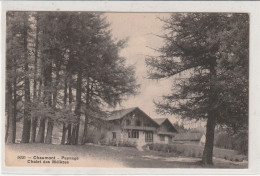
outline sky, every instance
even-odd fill
[[[116,110],[134,107],[138,107],[142,110],[152,118],[168,118],[173,123],[182,123],[187,128],[196,128],[200,126],[204,126],[206,122],[197,122],[185,120],[186,121],[181,120],[178,116],[174,115],[161,115],[156,113],[156,109],[153,101],[158,101],[163,95],[167,95],[174,89],[173,80],[175,78],[167,79],[155,80],[147,79],[147,68],[145,63],[145,59],[147,55],[152,57],[159,54],[151,48],[155,49],[163,46],[163,39],[155,35],[160,35],[164,34],[163,27],[163,22],[158,18],[167,18],[171,15],[168,13],[105,13],[107,19],[111,26],[110,26],[112,34],[115,39],[123,39],[128,38],[128,42],[126,47],[119,54],[126,59],[126,65],[134,65],[136,69],[136,73],[137,81],[141,86],[138,95],[134,96],[130,96],[126,101],[123,101],[121,105],[112,110]]]
[[[138,95],[130,97],[119,106],[115,109],[129,108],[138,106],[142,110],[151,117],[154,118],[167,117],[157,114],[155,111],[155,106],[152,100],[157,100],[164,94],[169,93],[172,85],[171,81],[166,79],[160,80],[159,81],[147,79],[147,70],[145,62],[145,57],[148,55],[154,55],[159,54],[150,48],[157,48],[163,46],[163,39],[153,34],[159,35],[163,34],[163,29],[162,31],[163,23],[157,18],[165,18],[169,17],[170,13],[108,13],[106,14],[108,22],[111,24],[111,29],[113,36],[117,39],[123,39],[128,38],[128,42],[126,47],[120,52],[120,55],[126,58],[126,65],[134,65],[136,69],[137,82],[141,85]],[[171,121],[175,121],[176,119],[174,115],[168,116],[171,120]]]

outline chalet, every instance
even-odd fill
[[[177,132],[177,131],[172,124],[168,119],[169,118],[155,118],[157,119],[153,119],[159,126],[159,127],[156,132],[158,133],[156,133],[159,137],[160,141],[157,143],[171,143],[173,138],[174,138]]]
[[[109,127],[106,136],[107,140],[112,141],[125,143],[124,142],[132,143],[138,146],[142,146],[148,143],[167,143],[171,142],[172,137],[177,133],[177,131],[168,119],[153,119],[150,117],[139,108],[135,107],[133,108],[125,109],[117,111],[113,111],[110,116],[106,119],[109,123]]]

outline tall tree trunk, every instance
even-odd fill
[[[35,141],[36,135],[37,121],[37,117],[36,116],[32,116],[31,121],[31,137],[30,142],[34,143]]]
[[[35,142],[40,143],[44,143],[45,126],[46,117],[42,116],[41,118],[40,116],[40,121],[39,128],[35,141]],[[45,98],[41,98],[42,96],[41,97],[42,91],[42,78],[39,78],[39,83],[38,96],[38,100],[41,100]],[[43,69],[41,68],[42,75],[41,73],[42,76],[43,73]]]
[[[38,132],[36,136],[35,142],[38,143],[44,143],[45,126],[45,119],[47,119],[43,116],[39,118],[41,119],[40,120]],[[42,95],[43,81],[42,76],[40,76],[39,79],[38,91],[38,95],[37,97],[39,101],[44,101],[44,97]],[[43,58],[39,57],[39,66],[42,66],[38,68],[41,70],[39,70],[40,74],[41,75],[45,74],[44,73],[44,68],[42,67],[44,64]]]
[[[69,75],[69,104],[71,105],[73,99],[72,88],[72,77],[73,76]],[[68,129],[67,144],[69,144],[69,146],[72,142],[72,130],[71,132],[72,128],[72,124],[71,123],[67,125],[69,126],[67,127]]]
[[[8,134],[9,129],[9,125],[10,111],[11,113],[10,108],[11,104],[9,102],[8,97],[8,93],[7,92],[6,98],[6,103],[5,101],[6,105],[7,112],[5,113],[7,113],[5,117],[6,117],[6,123],[5,126],[6,124],[5,129],[5,141],[7,144]]]
[[[42,93],[42,78],[40,75],[39,79],[38,92],[38,97],[37,95],[38,100],[42,100],[42,95],[41,97]],[[39,70],[41,76],[42,74],[43,76],[43,68],[39,67],[40,71]],[[42,60],[40,57],[39,62],[40,62],[39,65],[42,65],[42,61],[40,60]]]
[[[49,117],[48,122],[47,131],[45,141],[46,144],[51,144],[52,142],[52,135],[54,124],[54,123],[53,119],[50,119]]]
[[[63,122],[63,126],[62,135],[61,144],[64,145],[65,143],[66,136],[67,130],[66,124],[67,123]]]
[[[73,145],[77,145],[76,137],[77,125],[78,124],[73,124],[72,126],[72,130],[71,143]]]
[[[13,128],[12,137],[13,139],[11,140],[15,142],[16,136],[16,125],[17,109],[17,80],[16,73],[17,75],[16,70],[16,66],[15,64],[14,73],[13,88],[13,112],[12,127]],[[14,57],[14,62],[16,65],[16,60]]]
[[[26,89],[25,94],[25,101],[24,106],[25,104],[24,111],[24,116],[23,127],[22,138],[21,143],[29,143],[30,137],[31,120],[30,117],[30,110],[29,103],[30,99],[28,82],[24,84],[27,85],[25,89]]]
[[[89,114],[85,113],[85,117],[84,130],[82,140],[82,144],[85,144],[87,141],[87,134],[88,130],[87,132],[88,128],[88,115]]]
[[[90,94],[89,96],[90,92],[90,85],[89,81],[90,82],[89,78],[87,78],[87,82],[86,93],[86,101],[85,99],[86,103],[86,109],[85,116],[84,131],[82,137],[82,144],[85,144],[87,142],[88,122],[88,114],[87,112],[89,108],[90,100]]]
[[[68,124],[67,131],[68,129],[67,143],[65,143],[69,145],[73,143],[71,141],[72,139],[72,131],[71,133],[72,124]]]
[[[213,164],[213,159],[212,161],[213,156],[213,152],[214,138],[214,134],[216,118],[215,114],[211,113],[209,113],[209,117],[207,121],[206,132],[206,141],[203,153],[203,157],[202,158],[203,164]]]
[[[72,143],[73,145],[77,145],[78,144],[79,128],[80,123],[81,107],[81,100],[82,84],[82,71],[80,67],[79,69],[77,79],[76,97],[76,103],[75,112],[77,119],[77,123],[73,125],[72,136]]]
[[[40,143],[44,143],[44,138],[45,130],[45,126],[46,118],[45,117],[41,117],[40,121],[39,128],[35,142]]]
[[[60,75],[59,73],[61,65],[60,64],[58,60],[56,63],[56,78],[53,89],[54,89],[53,94],[53,103],[52,105],[54,110],[56,110],[57,99],[58,91],[58,87],[60,79]],[[54,120],[49,118],[48,121],[48,125],[46,137],[45,143],[50,144],[52,143],[52,136],[54,124]]]
[[[41,59],[43,79],[43,88],[44,86],[43,95],[43,100],[45,105],[51,107],[52,103],[52,96],[50,88],[51,88],[52,76],[51,78],[52,70],[52,61],[49,59]],[[44,143],[45,139],[44,140],[46,121],[46,116],[43,115],[40,120],[40,124],[38,132],[36,139],[36,142],[39,143]]]
[[[217,112],[216,113],[217,99],[217,92],[215,87],[216,77],[216,72],[215,67],[216,63],[216,59],[212,59],[212,63],[210,65],[210,84],[209,103],[209,108],[207,124],[206,129],[206,140],[204,148],[202,160],[203,164],[213,164],[213,159],[212,161],[213,155],[214,135],[214,134],[216,122],[216,118]]]
[[[25,62],[24,69],[25,73],[24,80],[24,117],[23,127],[22,138],[21,143],[29,143],[30,137],[31,120],[30,117],[30,89],[29,70],[29,62],[27,50],[27,22],[27,16],[28,15],[24,14],[24,64]],[[24,13],[26,13],[25,11]]]
[[[15,143],[15,142],[14,138],[15,134],[13,123],[14,119],[13,113],[12,102],[12,86],[10,81],[7,81],[7,95],[6,99],[7,103],[8,106],[6,107],[8,108],[7,111],[7,115],[8,119],[7,123],[6,140],[7,143]]]
[[[37,81],[38,65],[38,35],[39,31],[38,20],[39,20],[38,18],[38,14],[36,14],[36,29],[35,46],[35,51],[34,55],[35,53],[34,68],[34,76],[33,93],[33,99],[34,105],[36,105],[37,95]],[[31,137],[30,141],[33,142],[35,142],[36,133],[37,123],[37,118],[35,115],[31,117]]]
[[[30,94],[29,79],[26,79],[25,82],[25,94],[24,111],[24,118],[23,127],[22,138],[21,143],[29,143],[30,137],[31,120],[30,117]],[[28,67],[27,68],[28,70]]]
[[[62,135],[61,144],[63,144],[64,146],[65,142],[65,141],[67,130],[66,122],[63,122],[63,126]],[[65,75],[65,78],[64,83],[65,81],[64,90],[64,107],[66,107],[67,103],[67,78]]]

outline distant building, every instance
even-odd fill
[[[205,134],[203,134],[200,140],[200,144],[204,145],[206,141],[206,137]]]
[[[110,116],[106,119],[109,123],[109,127],[105,137],[109,141],[122,142],[122,143],[126,142],[135,144],[138,146],[142,146],[148,143],[171,143],[172,139],[177,133],[177,131],[172,124],[167,118],[153,119],[150,117],[139,108],[137,107],[126,109],[112,112]]]
[[[192,142],[193,143],[200,143],[200,141],[204,139],[201,138],[203,137],[203,133],[195,132],[197,133],[187,132],[186,133],[182,133],[176,134],[176,135],[172,140],[173,142],[186,143]]]

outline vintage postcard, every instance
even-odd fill
[[[150,169],[166,168],[172,170],[185,168],[208,169],[248,170],[250,165],[249,155],[250,151],[249,136],[250,123],[249,104],[250,40],[251,14],[246,11],[218,11],[212,12],[190,11],[132,12],[72,9],[68,10],[38,9],[7,9],[2,13],[5,23],[4,41],[5,63],[4,118],[2,122],[4,126],[3,141],[4,152],[3,163],[5,168],[98,168],[117,169],[121,168]]]

